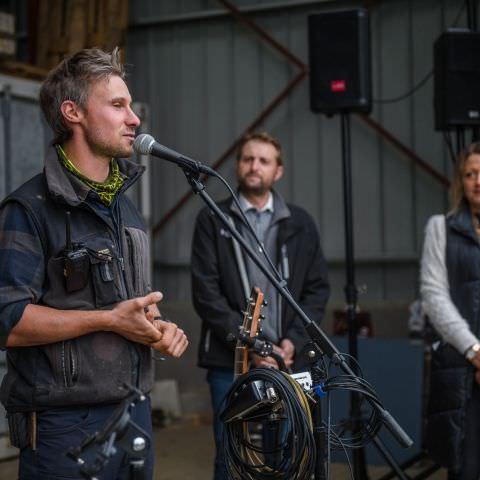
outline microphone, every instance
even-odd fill
[[[160,144],[149,134],[140,134],[135,139],[133,145],[134,152],[144,155],[151,155],[171,162],[176,164],[182,168],[187,169],[195,173],[203,173],[209,175],[216,175],[216,172],[208,166],[196,161],[173,150]]]

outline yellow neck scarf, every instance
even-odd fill
[[[64,150],[60,145],[55,145],[58,155],[66,169],[76,176],[99,195],[100,199],[105,206],[110,206],[116,194],[120,189],[124,183],[124,179],[121,174],[116,159],[112,158],[110,162],[110,172],[108,177],[105,182],[96,182],[85,177],[68,158]]]

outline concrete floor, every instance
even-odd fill
[[[213,439],[211,425],[196,421],[174,422],[167,427],[155,429],[155,442],[157,452],[155,470],[155,480],[212,480]],[[12,480],[16,478],[17,468],[17,460],[0,463],[0,480]],[[345,463],[332,465],[330,478],[334,480],[350,480],[351,476]],[[388,471],[386,467],[368,466],[368,472],[370,480],[378,479]],[[439,470],[428,478],[435,480],[446,480],[446,474],[444,470]],[[416,470],[411,470],[406,473],[411,476],[415,475]]]

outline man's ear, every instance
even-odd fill
[[[74,123],[79,123],[83,118],[84,114],[81,108],[74,102],[70,100],[65,100],[61,105],[61,111],[64,118],[67,122]]]
[[[277,167],[277,169],[274,179],[275,183],[276,182],[283,176],[284,170],[283,166],[281,165]]]

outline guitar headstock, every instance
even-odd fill
[[[264,294],[257,286],[252,288],[247,304],[247,307],[244,313],[243,321],[241,329],[242,333],[251,337],[257,336],[260,330],[260,326],[262,318],[261,311],[264,305]]]
[[[244,314],[242,325],[240,328],[241,335],[246,336],[253,337],[257,336],[260,330],[260,324],[262,319],[261,310],[265,303],[262,291],[257,287],[253,287],[250,294]],[[234,379],[248,370],[248,347],[239,338],[235,349],[234,372]]]

